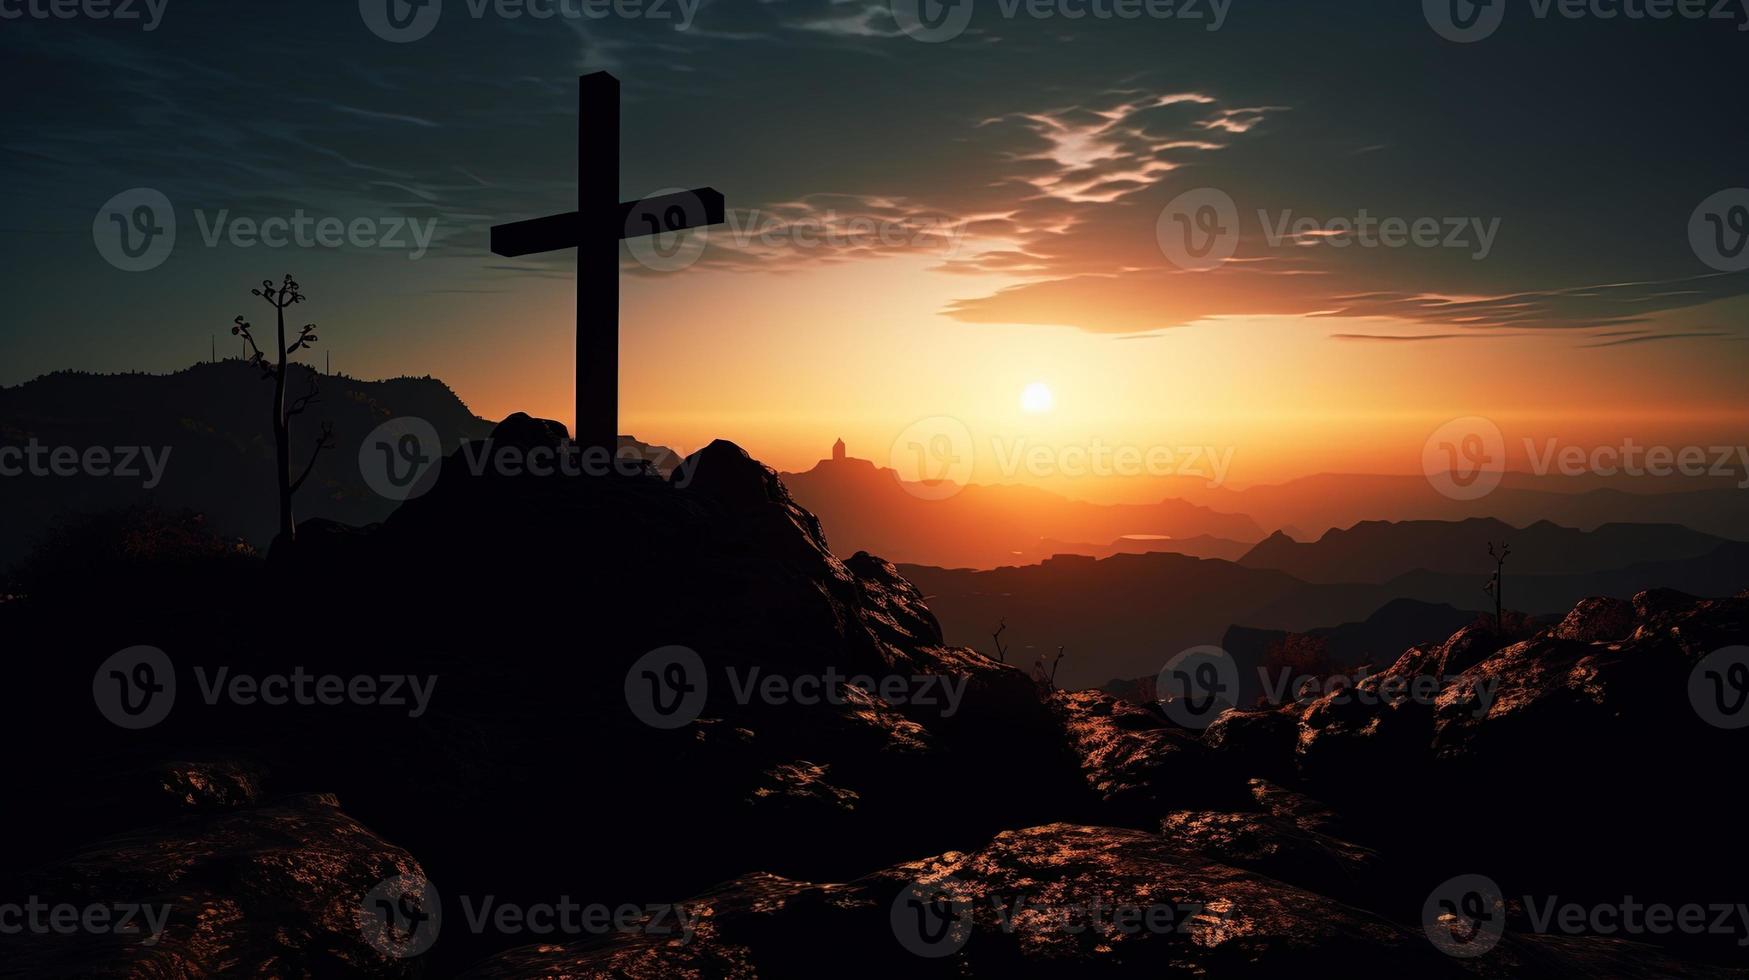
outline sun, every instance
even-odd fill
[[[1021,406],[1024,412],[1031,414],[1042,414],[1051,411],[1054,405],[1054,396],[1050,388],[1042,382],[1033,382],[1026,386],[1021,395]]]

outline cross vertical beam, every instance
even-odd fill
[[[620,83],[608,72],[596,72],[579,78],[578,169],[578,236],[576,258],[576,312],[577,316],[575,442],[584,449],[599,447],[613,455],[618,446],[619,310],[619,235],[616,228],[619,212],[620,164]]]
[[[576,377],[574,442],[585,451],[600,448],[615,455],[619,439],[618,394],[619,241],[675,233],[722,223],[726,215],[725,197],[713,187],[703,187],[620,203],[620,84],[612,74],[599,72],[579,78],[579,116],[577,148],[578,211],[491,226],[491,252],[509,258],[576,247]]]

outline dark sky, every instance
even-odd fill
[[[708,183],[727,191],[732,207],[785,215],[865,213],[911,226],[950,219],[967,241],[941,267],[963,276],[939,329],[1041,322],[1120,336],[1227,315],[1337,315],[1333,334],[1371,337],[1584,330],[1582,346],[1669,337],[1741,366],[1742,304],[1748,273],[1717,273],[1697,256],[1688,232],[1695,207],[1715,193],[1749,184],[1743,68],[1749,61],[1749,13],[1733,6],[1729,20],[1568,17],[1510,0],[1493,35],[1468,44],[1442,38],[1422,3],[1262,0],[1196,1],[1168,18],[1099,18],[1112,4],[1066,0],[1041,19],[993,0],[961,0],[970,15],[962,34],[933,44],[905,35],[886,2],[671,0],[637,17],[596,16],[604,5],[514,4],[432,0],[420,39],[391,44],[370,29],[397,0],[170,0],[138,20],[38,17],[47,0],[0,0],[0,57],[7,85],[0,153],[7,192],[0,247],[9,304],[0,335],[0,385],[63,367],[166,370],[191,362],[244,305],[248,283],[295,268],[307,289],[351,321],[337,348],[366,374],[452,372],[460,354],[519,328],[506,313],[520,292],[568,274],[568,253],[547,261],[499,260],[485,251],[489,224],[574,207],[575,76],[608,68],[624,82],[623,196]],[[1266,224],[1283,216],[1355,215],[1471,220],[1496,228],[1485,259],[1472,248],[1334,248],[1267,241]],[[416,261],[410,248],[208,246],[202,232],[216,222],[299,213],[374,224],[409,219],[435,236]],[[1193,282],[1161,258],[1155,222],[1178,193],[1216,186],[1238,203],[1242,236],[1233,262]],[[117,194],[136,187],[160,191],[177,213],[178,243],[165,262],[141,274],[115,269],[94,246],[93,218]],[[790,272],[886,255],[868,242],[831,252],[715,238],[703,261],[726,271]]]

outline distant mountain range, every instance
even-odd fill
[[[1571,574],[1703,556],[1717,549],[1724,539],[1672,524],[1606,524],[1588,532],[1542,520],[1521,529],[1497,519],[1474,518],[1460,521],[1364,521],[1345,530],[1331,529],[1315,542],[1300,543],[1279,532],[1252,548],[1238,562],[1244,566],[1280,570],[1312,583],[1381,582],[1419,570],[1486,576],[1495,568],[1487,547],[1504,541],[1511,545],[1510,574]]]
[[[92,448],[141,447],[159,455],[168,450],[161,481],[148,489],[146,477],[30,476],[0,478],[0,570],[18,560],[57,516],[95,512],[144,502],[168,509],[190,508],[204,514],[212,531],[266,548],[275,533],[274,445],[270,427],[271,385],[246,361],[203,363],[169,375],[58,372],[0,392],[0,446]],[[333,424],[337,448],[323,453],[297,501],[299,519],[323,517],[361,526],[385,519],[397,504],[370,491],[359,470],[359,452],[366,436],[381,423],[397,416],[417,416],[432,424],[448,450],[489,433],[492,424],[475,416],[446,385],[432,377],[363,381],[343,376],[316,376],[320,397],[293,425],[293,458],[303,460],[325,420]],[[304,392],[313,371],[296,367],[287,390],[292,398]]]
[[[949,641],[991,652],[990,634],[1001,621],[1008,625],[1003,639],[1028,663],[1039,653],[1066,647],[1060,675],[1068,686],[1092,686],[1113,677],[1130,678],[1155,674],[1173,654],[1190,646],[1222,643],[1233,625],[1301,633],[1334,623],[1365,621],[1395,599],[1449,606],[1472,615],[1493,603],[1483,589],[1492,570],[1452,571],[1442,555],[1425,555],[1443,570],[1416,569],[1371,581],[1307,581],[1286,571],[1237,562],[1156,553],[1103,558],[1060,556],[1036,565],[982,571],[906,565],[900,570],[924,592]],[[1507,607],[1535,616],[1561,613],[1588,596],[1629,597],[1644,589],[1666,587],[1698,595],[1731,595],[1749,587],[1749,544],[1718,540],[1705,552],[1684,557],[1655,557],[1700,542],[1676,529],[1619,529],[1586,534],[1562,528],[1504,529],[1515,543],[1504,584]],[[1397,557],[1430,540],[1468,540],[1468,534],[1501,528],[1428,528],[1417,522],[1370,527],[1360,535],[1381,558],[1373,558],[1372,573],[1384,575]],[[1289,553],[1299,562],[1302,547],[1312,547],[1311,556],[1339,566],[1342,557],[1314,545],[1289,548],[1279,540],[1268,553]],[[1573,549],[1570,555],[1529,557],[1533,542]],[[1330,569],[1314,560],[1303,563],[1302,571],[1325,576]],[[1613,549],[1623,541],[1638,541],[1638,552],[1622,554]]]
[[[1154,503],[1105,505],[1074,500],[1032,487],[1016,485],[968,485],[942,500],[930,489],[904,484],[895,472],[859,458],[825,459],[806,472],[779,474],[798,502],[821,518],[836,553],[868,551],[894,561],[984,568],[1039,560],[1051,553],[1047,541],[1115,542],[1091,547],[1104,552],[1144,541],[1133,536],[1153,536],[1145,547],[1165,550],[1167,539],[1219,539],[1243,543],[1261,541],[1266,532],[1246,515],[1227,513],[1173,498]],[[1191,546],[1204,550],[1212,545],[1204,540]]]
[[[1567,527],[1590,531],[1608,523],[1661,523],[1678,524],[1724,538],[1749,541],[1749,490],[1738,488],[1731,477],[1597,478],[1507,473],[1498,488],[1476,500],[1462,501],[1443,496],[1421,475],[1319,474],[1281,483],[1236,490],[1197,479],[1158,480],[1159,492],[1220,511],[1246,514],[1266,529],[1301,528],[1295,538],[1317,537],[1330,528],[1348,528],[1361,521],[1454,521],[1488,516],[1520,527],[1543,519]]]
[[[267,549],[277,531],[273,470],[275,450],[270,426],[272,386],[249,362],[231,359],[198,365],[167,375],[57,372],[16,387],[0,388],[0,450],[39,448],[108,451],[118,469],[122,452],[132,453],[138,476],[28,475],[0,477],[0,573],[22,559],[57,519],[142,504],[200,512],[213,532]],[[336,447],[323,453],[295,502],[298,521],[325,518],[360,527],[386,519],[399,504],[370,490],[360,471],[360,451],[366,437],[381,423],[404,416],[422,419],[436,431],[446,452],[489,435],[495,423],[474,415],[446,383],[430,377],[366,381],[293,365],[288,382],[288,401],[304,394],[313,378],[320,396],[293,424],[293,459],[301,467],[325,422],[332,423]],[[666,477],[681,460],[671,449],[621,436],[619,452],[644,458]],[[161,479],[148,472],[147,459],[162,460]]]

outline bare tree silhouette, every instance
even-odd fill
[[[1503,567],[1510,552],[1509,545],[1503,541],[1497,550],[1491,541],[1488,547],[1489,556],[1496,561],[1496,569],[1488,584],[1484,587],[1484,591],[1494,596],[1496,608],[1495,627],[1497,633],[1505,634],[1503,615]]]
[[[300,351],[311,348],[318,340],[315,324],[305,324],[295,339],[287,341],[285,309],[306,300],[299,283],[288,273],[277,287],[270,278],[250,292],[274,307],[276,314],[275,356],[271,359],[261,350],[252,334],[252,324],[241,315],[235,317],[232,333],[242,338],[253,353],[249,360],[262,371],[263,378],[274,380],[272,423],[276,447],[275,477],[278,489],[279,533],[286,541],[294,540],[296,529],[292,498],[307,480],[322,452],[335,445],[332,423],[322,422],[320,434],[300,474],[294,478],[291,474],[291,421],[320,399],[315,371],[310,372],[307,391],[287,406],[287,374],[291,357]]]
[[[1006,649],[1002,646],[1001,636],[1006,628],[1005,619],[999,621],[999,626],[992,635],[999,663],[1006,663]]]

